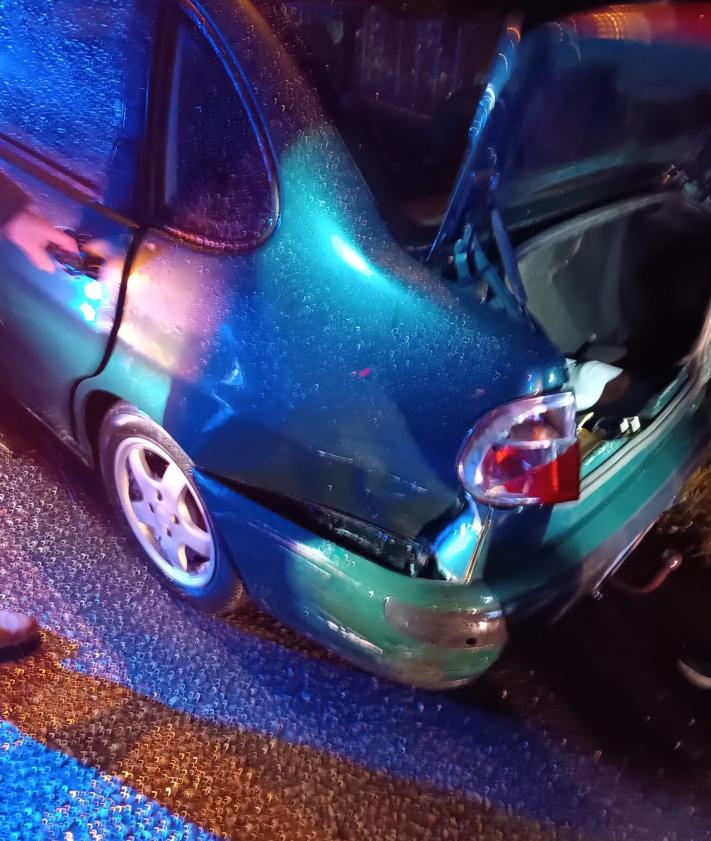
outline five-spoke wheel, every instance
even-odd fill
[[[197,586],[210,580],[214,572],[214,540],[201,502],[192,488],[188,478],[167,452],[157,444],[144,438],[132,437],[122,441],[116,449],[113,462],[114,478],[125,517],[136,537],[153,562],[170,578],[177,583]]]
[[[182,448],[159,426],[144,414],[128,404],[120,402],[110,409],[103,422],[99,438],[99,452],[102,475],[111,501],[120,519],[127,525],[154,572],[175,592],[204,610],[221,613],[235,609],[245,600],[244,588],[232,561],[217,536],[211,518],[193,478],[194,466]]]

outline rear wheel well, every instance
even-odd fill
[[[104,418],[113,405],[120,402],[120,398],[112,393],[104,391],[94,391],[87,398],[84,411],[84,424],[87,440],[90,447],[94,465],[99,465],[98,447],[100,430]]]

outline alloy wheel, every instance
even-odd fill
[[[204,506],[183,470],[161,446],[147,438],[131,437],[121,441],[115,452],[113,462],[114,479],[123,512],[134,534],[145,551],[161,572],[178,585],[194,589],[206,586],[215,572],[215,539]]]

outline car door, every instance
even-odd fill
[[[95,242],[91,249],[106,259],[105,269],[98,275],[88,264],[57,257],[54,272],[39,271],[10,240],[0,237],[0,373],[18,398],[64,437],[71,435],[71,395],[77,383],[101,368],[114,328],[124,265],[138,226],[140,192],[136,190],[151,51],[152,0],[7,0],[0,23],[0,168],[28,197],[29,209],[57,227],[74,233],[80,243]]]
[[[279,208],[276,168],[263,119],[250,100],[249,87],[222,33],[199,14],[191,2],[168,1],[161,24],[159,72],[154,76],[151,101],[153,136],[150,151],[155,189],[147,227],[137,242],[126,282],[121,321],[108,363],[98,377],[84,382],[76,394],[79,407],[92,391],[110,392],[139,408],[159,424],[193,457],[196,432],[217,412],[235,413],[230,401],[242,399],[240,366],[269,367],[262,307],[254,302],[258,271],[255,266],[277,224]],[[236,46],[243,45],[238,35],[230,40]]]

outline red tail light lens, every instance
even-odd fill
[[[580,476],[580,459],[576,431],[575,402],[572,392],[558,394],[522,399],[495,409],[478,422],[465,443],[458,461],[458,475],[464,487],[477,499],[490,505],[509,506],[556,503],[578,499]]]

